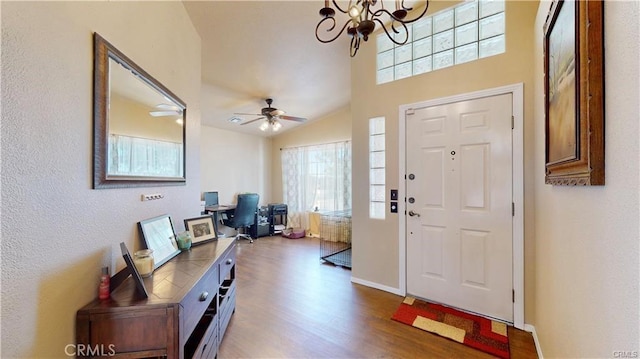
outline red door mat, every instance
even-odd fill
[[[393,320],[436,334],[501,358],[509,359],[510,355],[506,324],[444,306],[424,301],[407,296],[392,318]]]

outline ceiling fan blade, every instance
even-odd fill
[[[258,116],[262,116],[262,114],[248,113],[234,113],[234,115],[245,115]]]
[[[171,110],[167,111],[150,111],[149,114],[154,117],[171,116],[178,116],[182,115],[182,112],[180,111],[176,111]]]
[[[242,123],[239,125],[246,125],[257,121],[266,118],[264,117],[259,117],[253,120],[251,120],[247,122]]]
[[[304,122],[308,120],[305,118],[289,116],[282,115],[278,118],[285,120],[289,120],[299,122]]]
[[[154,106],[149,112],[150,115],[154,117],[173,116],[181,116],[183,113],[183,109],[173,104],[169,104],[161,103]]]
[[[274,116],[281,116],[285,114],[285,112],[281,110],[277,109],[275,109],[269,113],[271,114],[269,115]]]
[[[176,105],[170,104],[161,103],[154,106],[153,110],[168,110],[179,111],[182,109]]]

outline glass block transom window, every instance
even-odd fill
[[[391,41],[384,32],[377,36],[377,84],[381,84],[499,54],[505,53],[505,5],[504,0],[470,0],[422,19],[412,24],[408,24],[409,36],[406,44],[398,46]],[[404,40],[404,34],[398,34],[398,41]]]
[[[370,172],[369,179],[370,194],[369,198],[370,208],[370,218],[381,219],[385,219],[385,195],[386,191],[385,180],[385,117],[378,117],[369,119],[369,168]]]

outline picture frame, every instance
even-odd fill
[[[181,252],[177,245],[174,227],[171,218],[167,213],[159,216],[143,220],[138,223],[139,232],[145,243],[147,248],[153,250],[154,262],[154,270],[161,266]]]
[[[133,278],[136,286],[136,290],[139,295],[144,298],[148,298],[148,293],[145,286],[142,278],[137,269],[127,248],[125,243],[121,241],[120,245],[121,251],[129,272]]]
[[[545,139],[545,183],[553,185],[605,185],[604,145],[604,43],[603,24],[604,2],[599,0],[585,1],[575,1],[553,0],[544,27],[544,41]]]
[[[207,215],[203,216],[186,219],[184,220],[185,229],[191,233],[192,241],[192,245],[195,245],[204,243],[218,239],[217,230],[218,230],[217,225],[213,219],[213,215]]]

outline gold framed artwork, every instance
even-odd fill
[[[555,185],[605,185],[604,150],[604,62],[603,1],[594,0],[584,1],[571,1],[555,0],[552,4],[544,26],[545,108],[545,130],[546,134],[545,153],[545,183]]]
[[[218,239],[217,234],[217,228],[212,215],[199,216],[201,217],[185,219],[184,220],[185,229],[191,233],[192,240],[192,244],[195,245]]]

